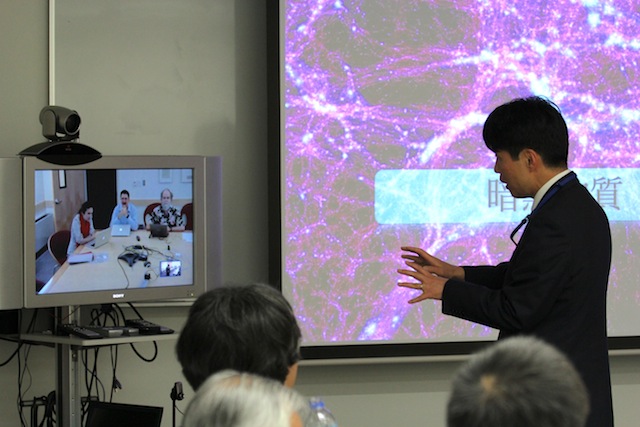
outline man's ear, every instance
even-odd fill
[[[527,148],[522,150],[521,154],[526,165],[530,170],[537,169],[541,164],[541,158],[539,154],[535,151],[529,148]]]

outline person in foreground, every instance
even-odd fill
[[[127,189],[123,189],[120,193],[120,202],[113,210],[110,222],[110,226],[117,225],[130,225],[131,230],[137,230],[138,226],[137,211],[135,205],[130,202],[130,195]]]
[[[92,242],[95,238],[95,231],[93,223],[93,213],[94,209],[92,203],[86,201],[81,206],[77,214],[73,218],[71,226],[70,241],[67,250],[67,254],[70,255],[76,250],[77,246],[86,244]]]
[[[447,427],[483,427],[506,426],[531,427],[584,427],[589,411],[589,398],[582,379],[568,359],[554,347],[536,338],[523,336],[505,339],[474,355],[458,370],[453,379],[452,388],[447,407]]]
[[[192,306],[176,345],[176,353],[185,377],[195,391],[211,375],[222,370],[229,369],[256,374],[273,379],[291,387],[295,383],[300,353],[301,332],[291,307],[282,294],[272,287],[261,283],[241,286],[227,286],[213,289],[199,296]]]
[[[161,204],[155,207],[145,220],[146,228],[150,230],[150,224],[163,224],[168,226],[168,231],[185,231],[186,219],[180,214],[179,209],[172,205],[173,199],[173,193],[167,187],[161,191]]]
[[[488,116],[483,131],[484,144],[497,155],[494,169],[515,199],[533,197],[533,208],[525,228],[509,261],[493,266],[462,267],[449,264],[416,247],[402,247],[406,267],[397,272],[416,280],[412,282],[399,282],[398,286],[417,290],[420,294],[408,302],[415,303],[429,299],[442,300],[442,312],[500,330],[499,339],[521,334],[535,335],[554,345],[566,354],[579,372],[589,391],[591,412],[587,423],[589,427],[613,427],[613,417],[606,323],[606,298],[612,246],[609,222],[602,208],[568,168],[568,129],[556,105],[540,96],[514,100],[498,107]]]
[[[189,404],[183,422],[183,427],[304,427],[304,422],[309,416],[310,409],[307,400],[292,389],[284,386],[278,381],[247,373],[241,373],[231,370],[225,370],[215,374],[202,384]]]

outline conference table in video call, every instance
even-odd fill
[[[78,246],[76,250],[55,273],[39,293],[61,293],[68,292],[131,289],[158,286],[187,285],[192,283],[193,277],[192,253],[193,249],[193,235],[191,231],[171,232],[165,238],[151,237],[150,232],[146,230],[132,231],[129,236],[111,236],[108,242],[97,248],[92,247],[92,244]],[[130,265],[129,259],[118,259],[122,256],[135,259]],[[167,263],[162,261],[180,261]],[[88,260],[82,261],[83,255]]]

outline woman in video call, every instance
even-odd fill
[[[73,217],[71,228],[71,236],[67,252],[68,254],[72,254],[76,250],[77,246],[89,243],[95,239],[95,231],[93,223],[93,214],[94,208],[90,202],[86,201],[81,206],[77,214]]]

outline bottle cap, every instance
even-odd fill
[[[323,402],[322,398],[315,396],[309,399],[310,404],[311,408],[316,409],[324,408],[325,406],[324,402]]]

